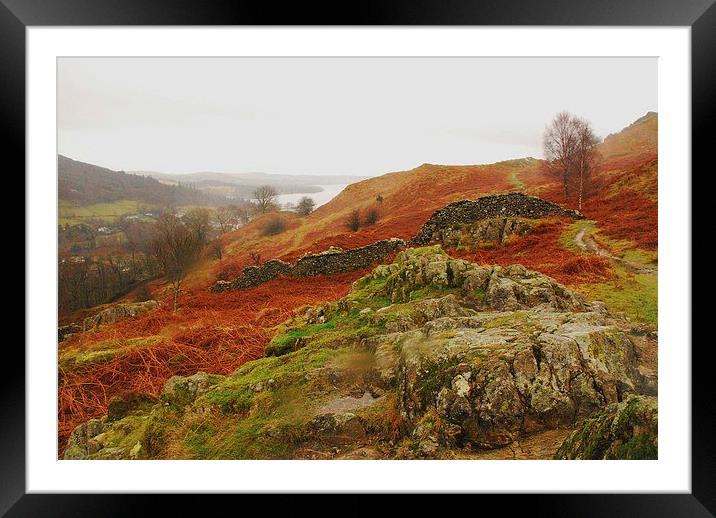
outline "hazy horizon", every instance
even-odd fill
[[[657,111],[657,62],[655,58],[59,58],[58,63],[58,153],[77,160],[117,170],[181,174],[197,172],[376,176],[387,172],[410,169],[424,163],[449,164],[478,164],[525,157],[542,157],[541,136],[545,125],[559,111],[566,110],[589,119],[600,138],[619,131],[649,111]]]

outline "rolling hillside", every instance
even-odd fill
[[[215,205],[226,200],[222,197],[209,195],[190,188],[166,185],[153,178],[113,170],[74,160],[58,154],[58,195],[60,200],[78,206],[109,204],[120,201],[130,201],[153,205],[169,207],[184,205]]]
[[[539,159],[525,158],[488,165],[450,166],[424,164],[412,170],[390,173],[353,184],[305,219],[291,218],[290,231],[270,239],[261,237],[262,219],[255,220],[249,225],[225,237],[230,257],[221,267],[235,271],[251,263],[247,251],[259,251],[264,258],[277,257],[286,260],[294,260],[307,252],[317,252],[332,246],[353,248],[391,237],[409,239],[434,211],[453,201],[501,192],[520,191],[539,196],[567,207],[576,208],[576,197],[564,200],[558,180],[545,174]],[[591,192],[585,201],[583,212],[587,217],[597,220],[604,235],[619,241],[623,248],[635,248],[655,251],[657,243],[657,188],[658,154],[657,140],[658,116],[651,112],[621,131],[606,138],[600,146],[602,160],[592,180]],[[377,224],[352,232],[346,229],[344,222],[353,209],[364,210],[376,206],[382,215]],[[382,203],[375,202],[378,195],[383,197]]]
[[[208,289],[219,278],[230,279],[253,262],[252,254],[260,254],[262,262],[275,258],[293,262],[306,253],[323,251],[331,246],[352,249],[392,237],[409,239],[434,212],[453,201],[475,198],[488,194],[516,191],[537,195],[568,208],[576,208],[575,199],[564,199],[558,181],[545,173],[540,160],[527,158],[486,165],[447,166],[424,164],[412,170],[396,172],[354,183],[306,218],[286,213],[287,230],[276,236],[262,236],[262,228],[272,214],[265,215],[234,232],[224,235],[224,257],[200,264],[186,280],[180,310],[172,314],[169,303],[134,320],[119,321],[88,333],[78,333],[60,344],[60,443],[62,448],[72,429],[89,418],[106,413],[111,398],[116,395],[144,392],[157,395],[168,378],[176,374],[191,375],[199,371],[229,375],[246,362],[261,357],[267,344],[284,328],[279,326],[305,306],[329,303],[347,295],[353,282],[367,274],[370,269],[316,277],[280,277],[254,288],[212,294]],[[476,251],[447,250],[448,255],[482,265],[518,263],[547,275],[577,292],[605,302],[611,311],[628,315],[635,322],[653,329],[656,325],[657,229],[658,115],[649,114],[605,140],[599,147],[603,157],[582,211],[587,220],[547,218],[531,234],[508,241],[504,246]],[[376,223],[350,232],[344,222],[355,208],[364,212],[374,206],[381,215]],[[163,281],[157,280],[148,285],[156,300],[169,300],[170,295]],[[134,301],[131,293],[125,300]]]

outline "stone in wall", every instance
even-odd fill
[[[471,223],[482,220],[498,217],[518,217],[532,219],[537,219],[553,215],[570,217],[576,219],[584,218],[578,211],[563,208],[558,205],[540,198],[515,192],[481,197],[476,200],[464,200],[452,203],[435,212],[421,228],[418,233],[411,241],[410,245],[423,245],[432,242],[434,234],[442,229],[453,227],[458,224]]]

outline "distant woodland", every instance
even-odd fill
[[[190,186],[176,185],[166,185],[151,177],[114,171],[109,169],[73,160],[61,155],[58,158],[58,172],[59,176],[58,189],[59,199],[84,204],[107,203],[125,199],[137,200],[149,204],[167,207],[186,205],[219,205],[227,201],[225,197],[207,193]]]

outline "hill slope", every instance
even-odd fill
[[[60,200],[81,205],[99,204],[127,200],[168,207],[182,205],[211,205],[225,201],[223,197],[211,196],[193,189],[177,186],[166,185],[153,178],[113,170],[74,160],[58,154],[58,195]]]
[[[125,393],[148,392],[157,395],[171,375],[192,375],[198,371],[227,375],[251,359],[261,357],[267,344],[281,332],[280,324],[298,312],[302,306],[324,304],[348,295],[353,282],[369,272],[365,270],[315,277],[280,277],[251,289],[212,293],[207,290],[218,278],[230,278],[252,262],[251,254],[260,254],[262,263],[274,257],[292,261],[306,253],[324,250],[332,245],[352,249],[391,237],[411,238],[434,211],[453,201],[515,190],[537,195],[573,209],[575,200],[564,200],[557,180],[545,174],[538,159],[523,159],[488,165],[462,166],[423,165],[412,170],[397,172],[357,182],[306,218],[284,213],[288,230],[276,236],[262,236],[262,227],[274,214],[266,215],[223,237],[226,249],[221,260],[207,260],[186,279],[180,310],[173,314],[166,306],[133,320],[117,322],[90,333],[80,333],[61,343],[60,355],[98,357],[102,352],[102,363],[63,366],[60,378],[60,443],[63,448],[71,430],[79,423],[106,412],[111,397]],[[614,313],[626,313],[635,321],[656,325],[656,273],[634,273],[604,258],[596,258],[578,246],[576,236],[593,241],[613,255],[655,267],[658,231],[657,226],[658,118],[651,114],[612,136],[601,145],[603,158],[583,210],[589,220],[544,219],[532,233],[491,249],[446,251],[452,256],[481,265],[507,265],[518,263],[547,275],[594,300],[603,300]],[[351,232],[343,225],[353,209],[363,210],[378,206],[381,216],[376,223]],[[155,299],[168,300],[169,294],[162,280],[148,285]]]

